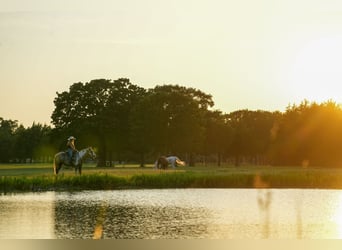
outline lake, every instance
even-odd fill
[[[144,189],[142,190],[126,190],[67,192],[20,193],[0,195],[0,239],[90,239],[94,238],[111,239],[338,239],[342,238],[342,190],[290,189]]]

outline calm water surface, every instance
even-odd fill
[[[265,238],[282,239],[295,239],[299,238],[310,239],[333,239],[342,238],[342,190],[258,189],[162,189],[160,190],[131,190],[109,191],[61,192],[10,194],[0,195],[0,238],[10,239],[37,238],[86,239],[90,238],[133,239],[259,239]]]

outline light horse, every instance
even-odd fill
[[[75,153],[75,159],[73,164],[69,157],[67,152],[61,152],[57,153],[54,157],[54,164],[53,166],[54,170],[54,174],[57,175],[63,165],[70,166],[74,166],[75,168],[75,172],[77,175],[77,169],[80,175],[81,175],[83,160],[88,156],[95,160],[96,156],[94,150],[90,147],[87,148],[83,149]]]

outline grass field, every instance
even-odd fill
[[[221,167],[213,166],[180,167],[175,169],[161,170],[155,170],[152,165],[148,165],[144,168],[137,167],[139,165],[128,165],[111,168],[98,168],[93,165],[84,165],[82,176],[75,175],[74,169],[63,167],[57,178],[53,174],[52,164],[0,164],[0,192],[27,191],[64,190],[89,190],[141,188],[310,188],[333,189],[342,189],[342,169],[332,168],[317,168],[254,166],[243,166],[239,167],[229,166],[223,166]]]

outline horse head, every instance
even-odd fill
[[[93,147],[88,147],[88,153],[90,157],[94,160],[96,158],[96,154],[92,148]]]

